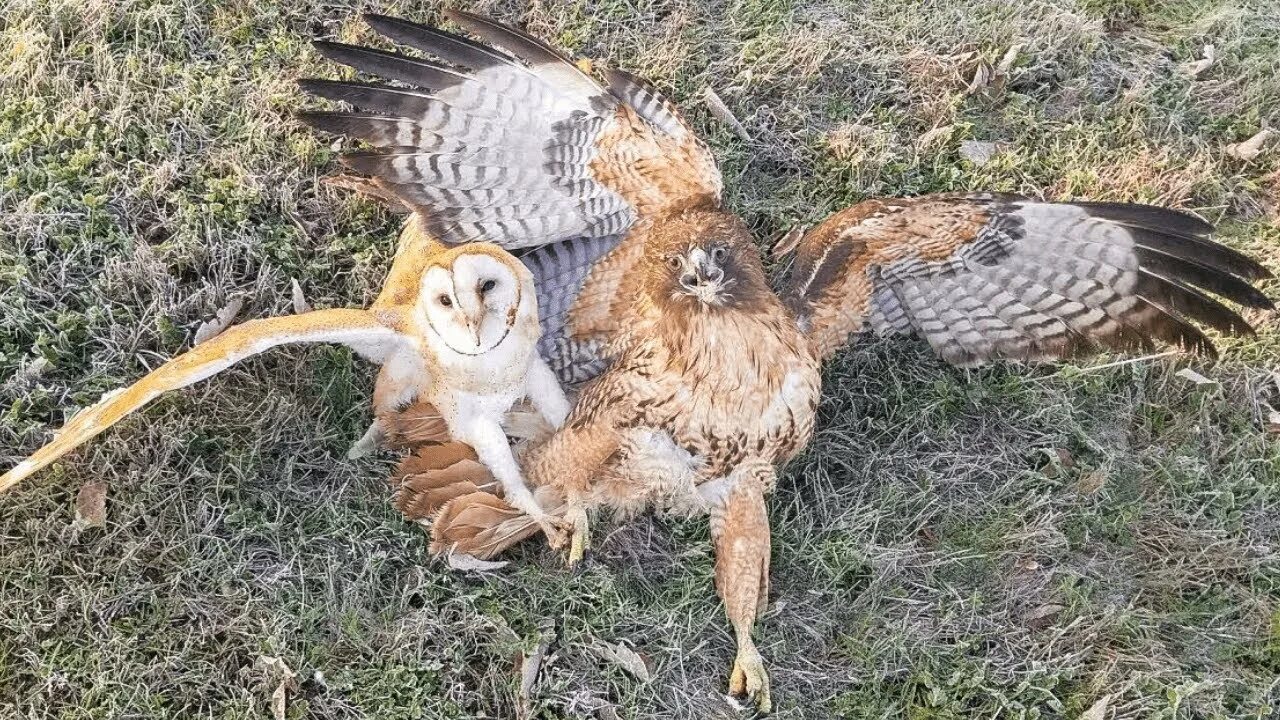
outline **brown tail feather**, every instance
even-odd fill
[[[429,403],[418,402],[399,412],[388,415],[381,418],[386,434],[386,443],[393,448],[405,448],[412,449],[424,444],[435,443],[450,443],[452,439],[449,433],[447,425],[437,409]]]
[[[414,454],[403,459],[393,474],[392,482],[398,484],[399,479],[412,475],[445,469],[463,460],[474,461],[478,459],[474,450],[466,444],[455,442],[441,444],[432,444],[419,447]]]
[[[423,446],[399,465],[390,480],[395,489],[393,503],[410,521],[430,521],[445,504],[457,497],[481,491],[498,493],[499,487],[488,470],[477,461],[474,451],[466,444],[454,443]]]
[[[475,492],[449,500],[440,511],[433,522],[431,552],[435,554],[443,554],[453,550],[484,559],[490,558],[540,531],[539,526],[528,517],[493,494],[484,492]]]

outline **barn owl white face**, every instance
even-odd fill
[[[460,354],[477,355],[491,350],[503,342],[516,321],[521,297],[519,278],[507,265],[486,254],[462,254],[455,259],[450,270],[439,266],[431,267],[423,277],[421,301],[430,328],[449,348]]]

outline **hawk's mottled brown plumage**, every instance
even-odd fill
[[[644,81],[614,70],[602,86],[542,41],[470,13],[448,12],[445,16],[502,51],[432,28],[380,16],[367,17],[376,31],[439,61],[328,43],[316,45],[328,57],[402,86],[304,80],[304,89],[370,112],[307,112],[301,117],[313,126],[368,141],[376,150],[346,156],[345,163],[418,212],[429,229],[450,243],[484,239],[524,251],[523,260],[535,275],[544,333],[539,349],[566,383],[586,383],[565,427],[526,457],[526,471],[543,501],[577,519],[590,505],[636,510],[652,506],[709,514],[717,551],[716,582],[740,643],[730,686],[769,706],[767,677],[749,631],[767,596],[769,536],[763,498],[774,484],[774,468],[807,442],[813,427],[821,364],[855,332],[920,334],[946,361],[965,366],[995,359],[1054,359],[1101,347],[1129,349],[1160,341],[1211,354],[1212,346],[1194,322],[1239,334],[1249,326],[1205,291],[1248,305],[1270,308],[1270,302],[1245,281],[1267,274],[1256,262],[1208,240],[1209,226],[1179,212],[1135,205],[1037,202],[1014,196],[977,194],[868,201],[835,214],[800,240],[790,281],[780,295],[771,291],[747,227],[720,205],[721,178],[710,154],[666,99]],[[465,484],[453,494],[427,482],[424,487],[449,503],[424,502],[437,516],[437,543],[455,541],[473,553],[490,554],[529,529],[494,497]]]

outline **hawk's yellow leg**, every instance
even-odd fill
[[[762,489],[772,484],[773,468],[766,465],[740,468],[733,474],[739,476],[723,507],[712,515],[712,529],[716,550],[716,587],[725,605],[726,613],[735,630],[737,653],[729,680],[729,693],[753,700],[760,712],[770,712],[772,708],[768,675],[751,635],[757,615],[767,605],[770,534]]]

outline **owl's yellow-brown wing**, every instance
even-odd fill
[[[0,477],[1,493],[106,430],[163,393],[187,386],[216,374],[242,360],[280,345],[290,343],[340,343],[351,347],[377,361],[407,340],[400,333],[384,325],[368,312],[348,308],[315,311],[293,316],[253,320],[233,327],[155,369],[133,385],[106,395],[97,403],[79,413],[66,424],[54,439]]]
[[[596,375],[604,365],[596,335],[568,330],[573,316],[596,327],[607,312],[619,275],[634,257],[610,256],[637,221],[719,204],[722,178],[709,151],[673,107],[652,85],[625,72],[609,70],[604,85],[587,75],[560,52],[525,33],[471,13],[446,10],[445,17],[491,46],[436,28],[378,15],[365,15],[366,22],[382,36],[426,55],[415,56],[323,41],[314,44],[321,54],[389,84],[303,79],[300,86],[311,94],[356,106],[356,111],[307,111],[298,117],[315,128],[366,142],[372,150],[344,154],[343,163],[416,212],[427,232],[450,244],[484,239],[518,251],[535,276],[544,335],[539,349],[564,381],[576,382]],[[612,257],[607,269],[596,268],[606,255]]]
[[[1250,325],[1211,294],[1247,307],[1274,308],[1272,301],[1247,281],[1271,277],[1259,263],[1209,238],[1213,227],[1197,218],[1169,209],[1125,203],[1048,203],[1011,195],[947,194],[896,200],[870,200],[836,213],[801,238],[784,298],[818,355],[829,358],[854,333],[871,330],[881,334],[913,334],[923,337],[942,359],[963,367],[998,359],[1053,360],[1103,348],[1129,350],[1150,348],[1155,340],[1213,357],[1216,349],[1197,324],[1231,334],[1252,334]]]

